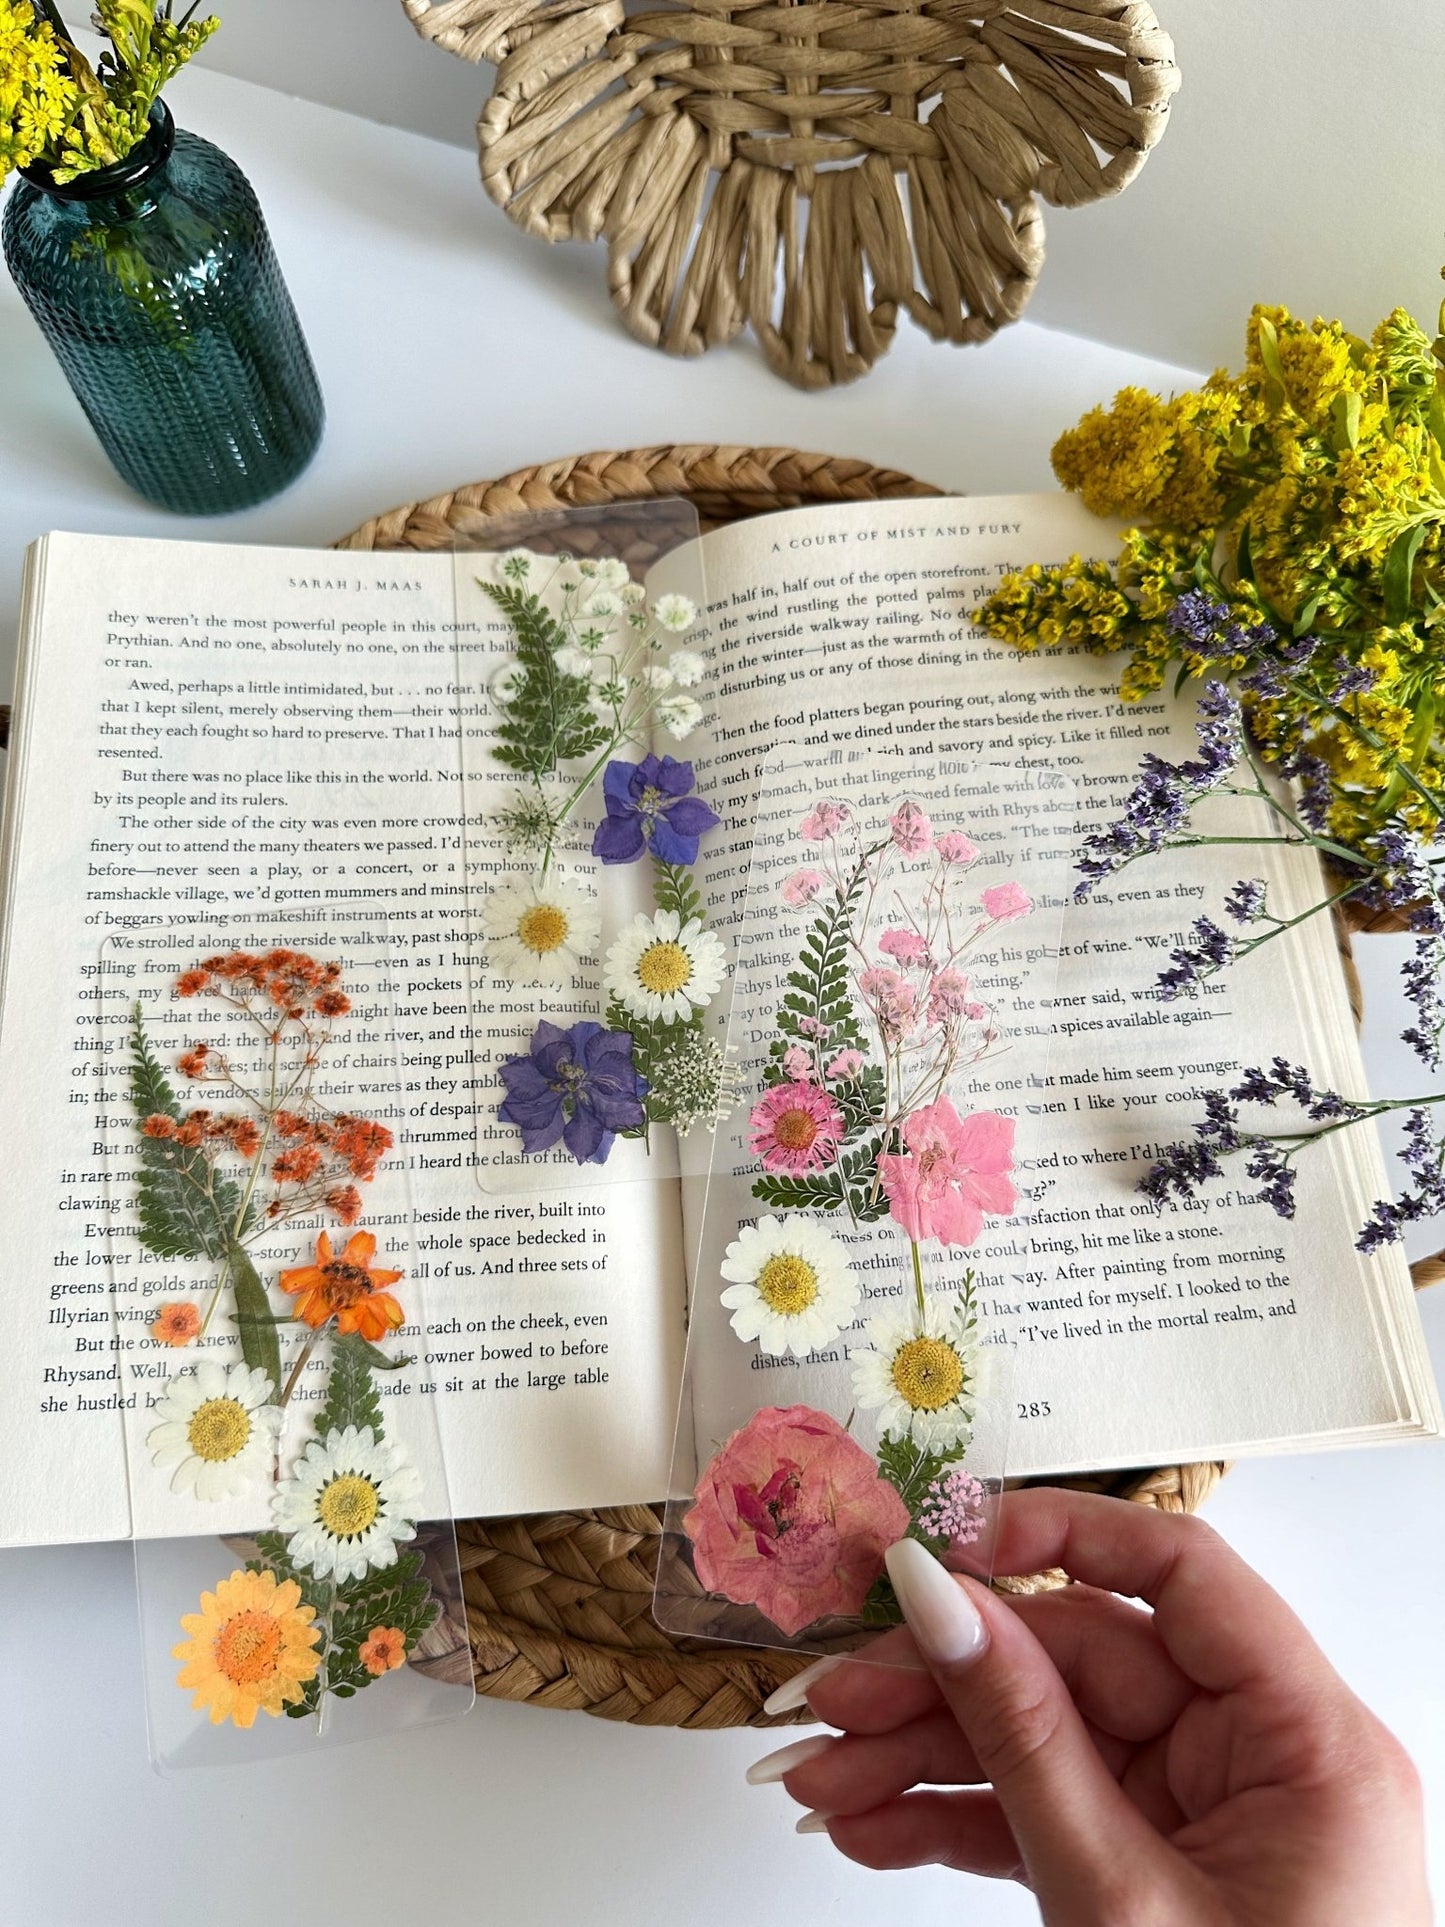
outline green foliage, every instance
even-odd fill
[[[886,1217],[889,1207],[887,1196],[875,1182],[877,1158],[885,1146],[882,1137],[875,1135],[850,1151],[845,1151],[834,1165],[822,1171],[806,1174],[765,1173],[753,1182],[753,1194],[766,1204],[790,1210],[847,1210],[854,1222],[867,1223]]]
[[[957,1457],[957,1453],[930,1453],[906,1437],[899,1439],[885,1437],[879,1442],[878,1459],[881,1472],[897,1490],[909,1510],[910,1518],[915,1521],[930,1484],[944,1473]],[[911,1536],[921,1536],[915,1530]]]
[[[903,1614],[891,1581],[886,1572],[880,1574],[867,1595],[862,1610],[862,1619],[865,1626],[879,1630],[902,1624]]]
[[[786,976],[787,990],[778,1013],[778,1027],[785,1039],[804,1040],[798,1020],[806,1018],[827,1027],[830,1051],[847,1048],[866,1050],[866,1042],[855,1017],[848,971],[849,944],[852,924],[865,881],[864,865],[860,859],[847,889],[821,912],[803,940],[799,969]]]
[[[383,1435],[380,1401],[372,1378],[374,1349],[356,1334],[340,1334],[333,1338],[327,1397],[315,1421],[316,1434],[321,1439],[352,1426],[361,1429],[369,1427],[378,1441]]]
[[[492,755],[507,768],[539,778],[555,771],[560,763],[595,753],[611,740],[612,728],[596,716],[589,704],[590,684],[585,677],[563,675],[556,667],[555,651],[567,643],[567,634],[536,596],[511,583],[497,584],[479,580],[478,585],[512,623],[517,659],[524,673],[518,691],[503,706]]]
[[[219,1176],[199,1149],[176,1144],[173,1140],[141,1136],[138,1181],[139,1237],[146,1248],[161,1257],[207,1258],[221,1262],[229,1257],[242,1202],[237,1185]],[[131,1094],[138,1125],[154,1114],[180,1121],[182,1114],[173,1092],[145,1036],[139,1003],[135,1004],[131,1036]]]
[[[653,858],[654,900],[657,910],[675,912],[682,926],[694,918],[700,922],[705,919],[705,908],[690,871],[684,866],[670,864]]]
[[[408,1653],[441,1612],[423,1572],[423,1555],[416,1551],[399,1551],[395,1565],[367,1574],[339,1591],[331,1628],[332,1642],[327,1665],[328,1689],[339,1699],[349,1698],[375,1681],[360,1659],[360,1647],[378,1626],[401,1631]]]
[[[234,1295],[234,1319],[244,1360],[248,1367],[263,1370],[269,1378],[274,1390],[279,1393],[282,1383],[277,1320],[272,1310],[265,1286],[246,1252],[237,1244],[232,1244],[227,1251],[226,1264]]]

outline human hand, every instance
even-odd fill
[[[1060,1592],[1004,1597],[944,1568],[913,1540],[891,1548],[887,1565],[908,1624],[875,1641],[868,1663],[824,1660],[774,1694],[769,1711],[806,1703],[841,1735],[808,1737],[759,1762],[748,1776],[755,1783],[779,1780],[809,1810],[798,1830],[824,1831],[847,1857],[878,1870],[935,1863],[1030,1885],[1050,1927],[1190,1927],[1245,1923],[1252,1927],[1428,1927],[1419,1778],[1401,1746],[1343,1683],[1285,1603],[1202,1522],[1099,1496],[1035,1488],[1010,1496],[1002,1512],[995,1569],[1012,1574],[1062,1566],[1078,1583]]]

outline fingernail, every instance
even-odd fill
[[[811,1664],[778,1687],[763,1704],[763,1713],[772,1716],[796,1709],[807,1703],[808,1692],[817,1681],[841,1663],[843,1655],[829,1655]]]
[[[824,1752],[834,1744],[833,1736],[812,1736],[785,1746],[758,1760],[746,1770],[746,1782],[751,1785],[764,1785],[778,1782],[788,1773]]]
[[[948,1665],[959,1665],[977,1658],[988,1642],[984,1623],[962,1585],[917,1541],[905,1538],[889,1548],[885,1556],[888,1573],[906,1620],[926,1658]]]
[[[828,1829],[828,1816],[820,1812],[812,1811],[799,1818],[794,1829],[797,1834],[827,1833]]]

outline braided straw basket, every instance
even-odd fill
[[[670,1637],[656,1626],[649,1611],[662,1530],[662,1506],[638,1506],[464,1522],[457,1527],[464,1592],[429,1639],[427,1664],[444,1675],[466,1665],[468,1645],[478,1690],[491,1696],[642,1724],[711,1727],[778,1724],[761,1713],[765,1697],[806,1662],[791,1655]],[[587,455],[530,467],[377,516],[338,545],[348,549],[445,550],[474,537],[490,518],[679,495],[693,501],[705,529],[761,512],[802,505],[937,495],[944,492],[898,471],[789,449],[675,445]],[[1226,1468],[1211,1461],[1067,1480],[1071,1486],[1111,1493],[1167,1511],[1193,1511],[1208,1497]],[[1032,1592],[1067,1583],[1061,1572],[998,1580],[1001,1589]],[[1414,1268],[1417,1286],[1445,1276],[1445,1264],[1433,1259]],[[1342,926],[1341,947],[1358,1012],[1358,988]],[[1398,920],[1375,918],[1359,928],[1400,928]]]
[[[751,326],[773,371],[808,389],[864,375],[891,343],[900,308],[935,339],[977,343],[1020,316],[1041,270],[1044,250],[1040,201],[1074,207],[1121,191],[1161,136],[1179,79],[1171,41],[1144,0],[676,0],[628,12],[621,0],[402,0],[421,36],[467,60],[496,62],[497,75],[478,127],[484,188],[523,230],[549,240],[605,240],[611,296],[631,333],[673,354],[696,355]]]

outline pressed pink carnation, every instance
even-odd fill
[[[704,1586],[738,1604],[754,1605],[784,1634],[793,1635],[826,1616],[858,1614],[882,1569],[885,1550],[905,1535],[911,1516],[897,1490],[880,1476],[873,1458],[828,1414],[798,1405],[764,1409],[726,1442],[704,1471],[682,1526],[692,1544],[697,1575]]]
[[[770,1088],[752,1109],[749,1119],[751,1151],[760,1158],[766,1171],[812,1172],[834,1162],[845,1131],[845,1120],[837,1104],[827,1092],[809,1081],[793,1081]]]
[[[1031,914],[1034,905],[1031,898],[1018,883],[1012,881],[986,889],[982,894],[982,906],[989,917],[1000,922],[1010,922]]]
[[[803,840],[815,842],[830,840],[851,821],[851,812],[845,804],[832,801],[821,801],[803,818],[798,831]]]
[[[792,1045],[785,1050],[782,1060],[782,1067],[786,1076],[794,1081],[806,1081],[810,1079],[812,1068],[812,1058],[810,1053],[799,1045]]]
[[[932,826],[929,818],[919,806],[911,801],[904,801],[890,818],[890,831],[893,844],[904,857],[918,856],[926,852],[932,844]]]
[[[895,958],[901,965],[925,964],[931,959],[927,944],[921,935],[908,927],[895,927],[884,931],[877,942],[880,951]]]
[[[982,1232],[985,1212],[1004,1216],[1016,1210],[1017,1196],[1011,1177],[1015,1120],[992,1112],[974,1113],[961,1120],[947,1097],[908,1116],[901,1129],[905,1152],[879,1155],[877,1164],[893,1218],[915,1242],[932,1238],[949,1245],[972,1245]]]
[[[864,1054],[854,1048],[841,1051],[825,1068],[825,1073],[828,1078],[834,1080],[846,1080],[855,1077],[865,1062]]]
[[[798,908],[812,901],[824,887],[826,879],[821,872],[810,868],[802,868],[790,875],[780,888],[783,901],[791,907]]]
[[[977,845],[968,837],[960,832],[947,832],[936,836],[934,843],[934,848],[939,857],[947,864],[967,865],[976,861],[980,853]]]

